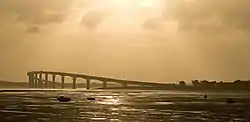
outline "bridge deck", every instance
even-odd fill
[[[96,80],[104,82],[122,83],[129,84],[142,85],[159,86],[163,86],[168,85],[170,84],[160,83],[150,82],[138,81],[130,80],[126,80],[111,78],[104,77],[94,76],[82,74],[65,73],[61,72],[44,71],[34,71],[32,72],[28,72],[28,76],[30,74],[39,74],[41,73],[46,74],[57,75],[62,76],[66,76],[80,78],[92,80]]]

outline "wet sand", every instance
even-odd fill
[[[3,122],[68,122],[169,122],[167,121],[176,122],[246,122],[250,121],[250,93],[215,93],[211,92],[207,93],[201,92],[164,91],[142,90],[102,90],[88,91],[82,90],[78,91],[68,90],[2,90],[0,93],[0,121]],[[69,97],[73,100],[69,102],[61,102],[57,101],[57,97],[62,96]],[[236,102],[231,104],[226,102],[228,98],[232,98]],[[92,97],[96,99],[95,101],[87,100],[88,97]],[[207,99],[203,98],[204,94],[207,94]]]

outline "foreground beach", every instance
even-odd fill
[[[227,122],[231,121],[238,122],[245,122],[250,121],[250,94],[246,92],[234,93],[225,92],[221,93],[207,92],[208,93],[200,92],[174,91],[154,90],[95,90],[91,91],[81,90],[33,90],[24,89],[20,90],[2,90],[0,93],[0,115],[1,121],[8,122],[16,121],[35,122],[89,122],[87,121],[95,122],[110,121],[114,122],[118,121],[125,122],[162,122],[166,121],[181,122],[209,122],[213,121],[218,122]],[[63,95],[72,99],[70,102],[58,102],[56,98]],[[228,103],[226,102],[228,98],[232,98],[236,103]],[[95,101],[86,100],[87,97],[92,97],[96,99]],[[206,99],[203,98],[204,94],[207,94],[208,98]]]

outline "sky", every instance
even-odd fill
[[[36,70],[68,72],[135,80],[141,80],[157,82],[174,82],[180,80],[184,80],[189,81],[195,79],[201,80],[205,79],[210,80],[222,80],[227,81],[239,79],[243,80],[250,79],[250,0],[0,0],[0,80],[21,81],[27,81],[27,72]]]

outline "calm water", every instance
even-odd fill
[[[0,92],[0,122],[76,122],[170,122],[245,122],[250,122],[250,93],[206,93],[208,95],[208,99],[203,99],[204,93],[194,92],[159,91],[143,91],[129,90],[89,91],[43,91],[34,91],[29,90],[25,91],[4,91]],[[56,98],[61,95],[73,98],[71,102],[61,103],[56,100]],[[227,104],[226,102],[227,98],[232,98],[237,102],[232,104]],[[96,98],[96,101],[89,101],[85,99],[88,97],[92,97]]]

